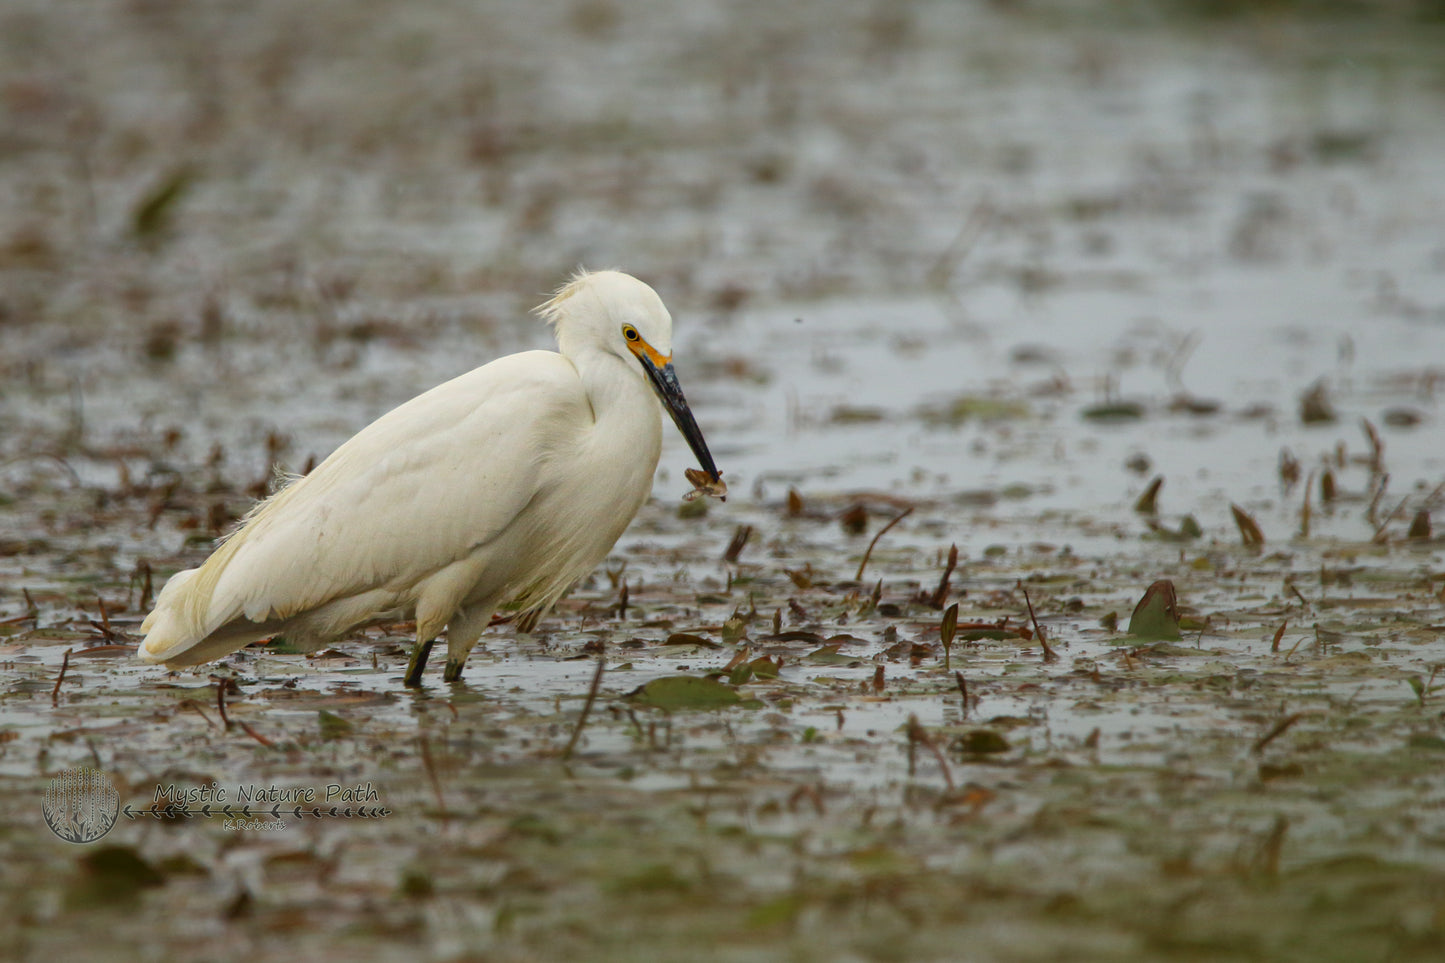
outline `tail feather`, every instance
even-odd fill
[[[176,573],[167,583],[156,600],[155,606],[140,626],[146,634],[136,654],[142,661],[153,664],[163,663],[172,668],[199,664],[219,658],[252,642],[276,633],[281,621],[255,623],[242,618],[214,627],[210,625],[210,604],[215,578],[210,561],[205,566]]]

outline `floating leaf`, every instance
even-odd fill
[[[355,730],[355,725],[350,721],[334,713],[322,709],[317,711],[321,737],[325,742],[349,737]]]
[[[103,846],[81,856],[78,861],[83,873],[73,884],[66,897],[67,905],[74,909],[100,905],[112,906],[135,902],[143,889],[160,886],[165,883],[165,877],[157,868],[139,856],[132,846]]]
[[[1240,531],[1243,543],[1248,548],[1257,550],[1262,548],[1265,543],[1265,539],[1258,525],[1252,517],[1237,505],[1231,504],[1231,512]]]
[[[1410,539],[1425,539],[1430,538],[1432,534],[1430,512],[1424,508],[1417,512],[1407,533]]]
[[[847,534],[855,535],[863,534],[866,530],[869,516],[866,507],[861,504],[855,504],[840,514],[839,519],[840,525]]]
[[[754,677],[760,679],[770,679],[778,677],[780,670],[780,662],[766,656],[762,656],[746,664]]]
[[[664,641],[663,645],[670,646],[693,646],[702,648],[713,649],[722,648],[719,644],[701,636],[689,633],[673,633]]]
[[[844,655],[839,652],[839,645],[825,645],[804,656],[805,660],[811,663],[825,665],[856,665],[862,661],[859,657]]]
[[[1184,413],[1196,416],[1206,416],[1218,413],[1223,406],[1218,400],[1198,398],[1187,394],[1180,394],[1171,399],[1168,408],[1171,413]]]
[[[641,706],[669,711],[691,709],[701,710],[723,708],[736,705],[742,701],[735,689],[721,682],[712,679],[689,676],[671,676],[656,679],[640,687],[625,697],[628,701]]]
[[[1426,694],[1426,687],[1425,683],[1419,675],[1412,675],[1406,680],[1409,685],[1423,706]]]
[[[969,755],[983,755],[1005,752],[1010,749],[1010,744],[1002,734],[990,729],[978,729],[959,735],[951,742],[950,747],[953,751]]]
[[[930,406],[920,411],[920,417],[928,424],[956,426],[972,420],[989,421],[1015,420],[1029,417],[1032,409],[1026,402],[1002,399],[986,396],[962,395],[943,406]]]
[[[869,406],[840,405],[835,407],[830,414],[830,421],[835,424],[855,424],[880,422],[886,419],[887,415],[883,409]]]
[[[1383,415],[1383,420],[1386,425],[1397,428],[1413,428],[1421,423],[1423,416],[1418,410],[1410,408],[1392,408],[1386,410]]]
[[[1144,406],[1138,402],[1124,401],[1115,401],[1091,406],[1083,410],[1082,415],[1085,419],[1095,421],[1112,422],[1136,420],[1142,418],[1145,413]]]
[[[140,200],[132,214],[132,228],[135,235],[141,238],[153,237],[162,231],[169,222],[170,215],[193,181],[194,173],[189,166],[182,165],[171,172]]]
[[[1176,592],[1171,580],[1163,579],[1151,584],[1132,613],[1128,628],[1128,634],[1149,639],[1178,640],[1180,636]]]
[[[1157,513],[1157,496],[1164,482],[1164,477],[1160,474],[1151,481],[1144,492],[1135,503],[1133,509],[1136,513],[1152,515]]]
[[[756,907],[746,916],[746,925],[753,929],[763,929],[790,925],[797,917],[806,905],[802,897],[795,893],[790,893]]]
[[[1434,751],[1445,751],[1445,740],[1438,736],[1425,733],[1417,733],[1410,736],[1407,741],[1408,748],[1417,749],[1422,749]]]
[[[1316,381],[1301,397],[1300,406],[1300,418],[1304,424],[1315,424],[1330,423],[1336,421],[1336,414],[1330,401],[1325,380]]]
[[[1167,642],[1157,642],[1136,650],[1135,654],[1163,657],[1197,657],[1210,654],[1203,650],[1174,645]]]

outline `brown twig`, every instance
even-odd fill
[[[1384,445],[1374,425],[1366,418],[1362,418],[1362,427],[1371,449],[1369,465],[1371,473],[1375,475],[1383,473],[1383,455]]]
[[[1272,726],[1270,730],[1257,740],[1252,747],[1252,753],[1258,755],[1269,743],[1289,729],[1303,717],[1305,713],[1295,713],[1281,719]]]
[[[1020,586],[1025,598],[1028,610],[1035,634],[1043,648],[1043,661],[1047,663],[1055,661],[1058,657],[1049,646],[1045,632],[1038,622],[1026,588]]]
[[[217,680],[217,705],[223,727],[227,731],[231,730],[232,725],[227,715],[225,703],[225,693],[228,683],[226,679],[222,678]]]
[[[599,690],[605,667],[605,649],[598,654],[597,665],[582,710],[572,734],[562,753],[563,761],[570,758],[586,723]]]
[[[72,650],[68,648],[65,652],[61,668],[52,691],[52,707],[58,707],[58,694],[65,677]]]
[[[989,196],[983,193],[966,216],[958,233],[942,252],[927,273],[927,280],[938,288],[947,288],[961,265],[993,219],[993,209]]]
[[[958,550],[955,543],[950,548],[946,561],[946,567],[938,586],[930,598],[929,603],[934,609],[942,609],[946,600],[952,573],[956,570],[958,559]]]
[[[949,792],[955,791],[955,785],[950,769],[944,756],[935,743],[918,721],[917,716],[911,714],[908,723],[908,737],[910,745],[910,759],[912,755],[912,747],[916,744],[921,744],[931,752],[940,766]]]
[[[824,801],[820,790],[818,786],[799,785],[790,795],[788,801],[788,808],[790,812],[796,812],[799,803],[804,800],[809,801],[818,815],[824,815],[826,811]]]
[[[1381,473],[1374,492],[1366,510],[1365,518],[1372,525],[1377,525],[1377,508],[1387,489],[1390,478],[1389,473]]]
[[[1284,815],[1277,815],[1273,825],[1260,844],[1254,863],[1256,869],[1265,876],[1271,878],[1277,877],[1283,844],[1290,822]]]
[[[252,727],[242,720],[237,720],[237,724],[250,736],[259,743],[268,748],[275,748],[275,743],[255,731]]]
[[[968,686],[965,678],[960,671],[955,671],[954,673],[957,686],[961,694],[962,706],[962,715],[966,719],[969,711],[969,701]]]
[[[151,608],[153,600],[153,573],[149,561],[141,558],[131,576],[131,585],[133,589],[138,580],[140,584],[140,590],[139,609],[144,610]]]
[[[102,597],[97,596],[97,601],[99,610],[101,617],[101,624],[99,627],[106,641],[112,643],[116,641],[116,635],[111,627],[107,607]]]
[[[1305,538],[1310,537],[1310,531],[1312,514],[1311,497],[1315,473],[1312,469],[1305,484],[1301,514],[1300,537]]]
[[[899,522],[913,512],[914,508],[911,506],[904,509],[877,532],[866,549],[854,579],[861,580],[867,564],[876,545],[881,538],[885,534]]]
[[[420,747],[426,772],[435,796],[440,817],[444,828],[448,825],[449,817],[430,747],[430,741],[424,733],[420,738]]]
[[[744,524],[738,526],[723,556],[724,561],[730,564],[737,562],[743,549],[749,540],[753,532],[752,526]]]
[[[1409,496],[1403,497],[1393,510],[1380,521],[1372,537],[1372,544],[1383,544],[1389,540],[1386,531],[1388,526],[1399,514],[1405,507]]]

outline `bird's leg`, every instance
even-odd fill
[[[447,623],[448,656],[443,678],[448,683],[460,681],[466,660],[490,621],[494,606],[490,601],[484,601],[458,610]]]
[[[424,642],[418,639],[413,648],[406,674],[404,678],[404,685],[408,687],[419,687],[421,683],[421,678],[429,657],[430,652],[435,640],[431,639]],[[450,663],[447,670],[450,672]]]

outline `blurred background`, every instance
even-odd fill
[[[1037,510],[1125,508],[1154,473],[1166,474],[1176,509],[1221,518],[1231,499],[1286,519],[1276,469],[1284,449],[1307,470],[1366,447],[1368,418],[1395,458],[1395,491],[1432,487],[1445,467],[1434,385],[1445,361],[1445,7],[1431,0],[1388,2],[727,2],[224,2],[7,0],[0,18],[0,481],[12,496],[73,478],[114,489],[190,464],[261,486],[273,460],[297,471],[392,405],[495,356],[550,340],[527,312],[579,266],[624,268],[655,285],[678,320],[678,370],[734,491],[771,499],[790,485],[1021,500]],[[687,453],[670,437],[663,473],[674,498]],[[1316,387],[1326,418],[1302,419],[1301,397]]]

